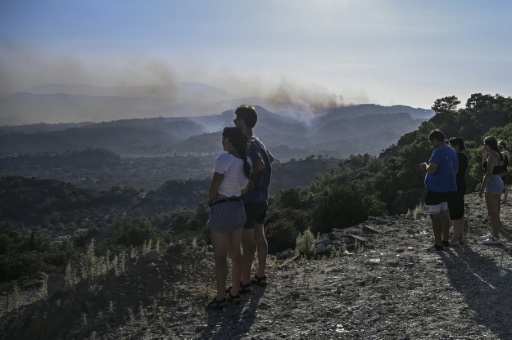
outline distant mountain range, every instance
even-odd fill
[[[321,154],[339,158],[358,153],[377,154],[397,141],[400,136],[416,129],[421,122],[433,116],[434,111],[403,106],[382,106],[370,104],[332,108],[316,114],[293,113],[286,104],[262,98],[237,99],[230,92],[200,83],[182,83],[174,86],[154,86],[101,88],[87,85],[68,86],[56,84],[35,87],[23,92],[0,98],[0,126],[0,148],[0,152],[35,152],[81,150],[89,148],[106,148],[122,154],[152,155],[173,153],[213,153],[221,151],[219,134],[224,126],[233,126],[234,108],[243,102],[257,105],[259,117],[255,132],[276,155],[283,160],[315,154]],[[105,122],[106,116],[111,120]]]

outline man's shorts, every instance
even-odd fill
[[[246,229],[250,229],[254,228],[256,224],[264,224],[265,222],[267,209],[268,205],[266,201],[258,203],[244,203],[247,219],[247,220],[243,228]]]
[[[458,220],[464,217],[464,192],[449,192],[448,195],[448,206],[451,220]]]
[[[427,208],[427,212],[429,215],[438,214],[444,211],[448,211],[448,193],[444,192],[436,192],[428,190],[425,199],[425,203]]]

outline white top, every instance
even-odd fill
[[[217,156],[214,165],[214,172],[216,173],[223,174],[224,176],[219,188],[218,193],[228,197],[233,196],[240,196],[242,190],[246,187],[249,180],[245,175],[243,169],[243,160],[238,158],[227,152],[224,152]],[[247,162],[250,162],[249,157]]]

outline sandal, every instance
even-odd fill
[[[223,299],[219,301],[214,296],[213,300],[208,303],[206,307],[208,309],[214,309],[219,310],[224,308],[227,306],[227,302],[226,298],[223,298]]]
[[[240,284],[239,294],[246,294],[251,292],[251,284],[250,282],[246,284],[245,285],[241,283]],[[231,286],[224,291],[229,294],[232,288]]]
[[[246,284],[245,285],[241,283],[240,284],[240,289],[239,293],[242,294],[250,293],[251,291],[251,282],[250,282]]]
[[[256,273],[251,281],[251,284],[253,284],[257,285],[261,287],[265,287],[267,284],[266,280],[267,278],[265,274],[263,277],[258,277]]]
[[[241,300],[240,295],[241,294],[237,294],[236,296],[231,295],[231,294],[229,291],[228,294],[226,296],[225,300],[232,303],[236,305],[239,305]]]

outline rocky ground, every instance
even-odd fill
[[[487,232],[486,210],[484,201],[475,194],[466,196],[467,216],[466,245],[435,254],[428,254],[423,250],[432,244],[430,222],[421,214],[383,218],[371,218],[363,224],[322,236],[324,246],[332,246],[331,254],[308,260],[296,257],[278,260],[272,257],[269,262],[267,288],[253,287],[252,293],[242,296],[241,306],[230,305],[221,311],[208,311],[203,308],[213,295],[214,286],[212,256],[207,247],[177,244],[159,253],[154,251],[130,260],[124,275],[109,274],[92,282],[84,282],[71,289],[59,289],[47,298],[19,308],[18,312],[6,312],[4,291],[0,332],[2,339],[291,339],[512,339],[512,261],[510,223],[512,212],[510,206],[502,205],[503,246],[484,246],[479,237]]]

